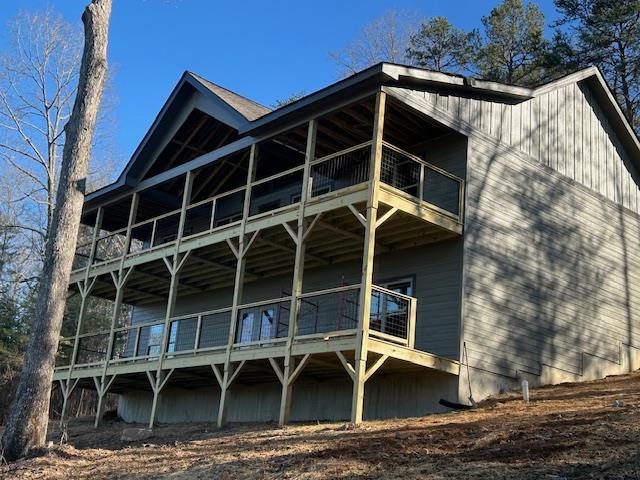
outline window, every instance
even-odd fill
[[[407,332],[407,325],[409,304],[405,299],[373,290],[371,300],[370,328],[373,330],[395,336],[406,338]],[[413,294],[413,281],[409,278],[391,282],[381,283],[380,286],[397,293],[410,296]]]
[[[167,347],[167,351],[169,352],[173,352],[175,351],[177,335],[178,326],[178,322],[173,322],[170,327],[169,342]]]
[[[147,355],[152,356],[160,354],[164,325],[160,324],[158,325],[154,325],[149,328],[149,335],[147,345]]]
[[[274,309],[270,308],[262,311],[261,320],[260,335],[260,339],[270,339],[274,337]]]
[[[239,343],[243,343],[252,341],[253,333],[254,313],[249,312],[247,313],[243,313],[240,327],[239,338]]]

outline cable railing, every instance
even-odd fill
[[[153,321],[119,327],[114,330],[109,364],[154,360],[164,353],[168,357],[190,354],[199,354],[224,350],[228,345],[232,307],[227,307],[197,313],[171,317],[167,322],[168,334],[163,345],[165,321]],[[298,296],[298,314],[294,340],[303,342],[321,338],[354,336],[357,331],[361,287],[357,284],[304,293]],[[291,295],[238,306],[232,349],[239,350],[283,345],[289,334]],[[416,298],[374,285],[371,292],[371,311],[369,321],[369,335],[377,339],[413,348],[413,336],[415,328]],[[78,335],[76,358],[71,358],[76,337],[61,338],[57,364],[57,368],[67,368],[71,363],[75,369],[104,364],[111,336],[110,330],[95,332]]]
[[[92,265],[100,264],[172,244],[180,237],[186,239],[240,222],[243,216],[246,185],[191,204],[186,207],[183,230],[178,232],[182,211],[177,209],[131,225],[128,246],[126,241],[128,228],[102,234],[97,236]],[[380,180],[385,184],[399,190],[438,211],[459,220],[462,214],[462,201],[464,189],[464,181],[454,175],[388,143],[383,141]],[[367,182],[369,178],[369,170],[372,142],[368,141],[314,160],[310,162],[310,200],[337,191]],[[298,203],[301,199],[304,164],[289,169],[251,183],[249,217],[267,214]],[[84,243],[77,247],[74,262],[74,270],[85,268],[89,265],[92,243]]]

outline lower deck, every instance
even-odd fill
[[[109,364],[106,369],[100,365],[75,368],[71,371],[59,368],[53,377],[64,388],[104,389],[120,395],[119,414],[125,421],[149,423],[153,402],[158,402],[156,417],[158,422],[215,421],[224,383],[225,350],[197,354],[169,355],[162,360],[127,361]],[[365,418],[376,418],[418,415],[434,411],[438,398],[448,395],[455,399],[459,363],[442,357],[371,337],[368,342],[368,358],[365,373],[366,389]],[[293,390],[291,421],[329,420],[345,420],[349,418],[352,385],[355,379],[356,332],[341,332],[312,338],[295,338],[291,346],[292,372],[288,379]],[[226,385],[229,390],[229,421],[277,421],[287,348],[282,341],[278,344],[255,346],[235,345],[231,353],[230,372]],[[161,392],[154,392],[156,375],[162,375]],[[423,392],[416,396],[417,389]]]

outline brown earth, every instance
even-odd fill
[[[562,385],[532,390],[532,403],[526,404],[514,394],[487,400],[474,410],[399,420],[371,421],[356,429],[340,423],[300,424],[281,428],[271,425],[242,425],[218,430],[210,424],[189,424],[158,427],[151,438],[138,442],[127,443],[120,441],[121,432],[130,425],[114,421],[95,431],[89,418],[70,424],[67,443],[47,449],[43,455],[0,467],[0,478],[33,479],[105,478],[222,479],[333,479],[376,478],[431,479],[603,479],[640,478],[640,372],[594,382]],[[52,427],[51,440],[59,440],[60,432]]]

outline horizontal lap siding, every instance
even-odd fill
[[[640,220],[636,214],[600,197],[557,172],[519,154],[500,152],[479,140],[473,140],[469,162],[465,230],[464,336],[471,365],[495,373],[513,376],[519,371],[540,374],[543,365],[578,375],[582,373],[584,353],[612,362],[619,362],[621,345],[640,345],[640,327],[637,316],[640,303],[640,252],[637,247],[640,236]],[[599,160],[589,156],[589,148],[578,149],[579,180],[601,178]],[[584,131],[597,132],[591,120],[587,123],[583,118],[579,136],[574,131],[573,142],[584,141]],[[549,162],[551,167],[567,166],[564,160]],[[602,143],[602,138],[597,133],[592,141]]]
[[[461,264],[462,240],[449,240],[429,245],[377,255],[374,270],[374,283],[381,283],[407,277],[414,278],[415,294],[418,300],[416,335],[416,348],[433,353],[457,359],[459,339]],[[309,292],[360,282],[361,262],[354,261],[319,268],[309,269],[304,273],[303,290]],[[176,315],[182,315],[231,306],[232,290],[228,288],[199,294],[179,296],[176,307]],[[291,291],[291,276],[284,275],[278,277],[246,283],[243,303],[247,303],[281,297]],[[139,307],[134,310],[133,323],[138,324],[154,321],[163,321],[166,305],[161,302],[150,306]],[[320,319],[325,323],[332,321],[326,316]],[[339,295],[334,295],[335,302],[339,302]]]

